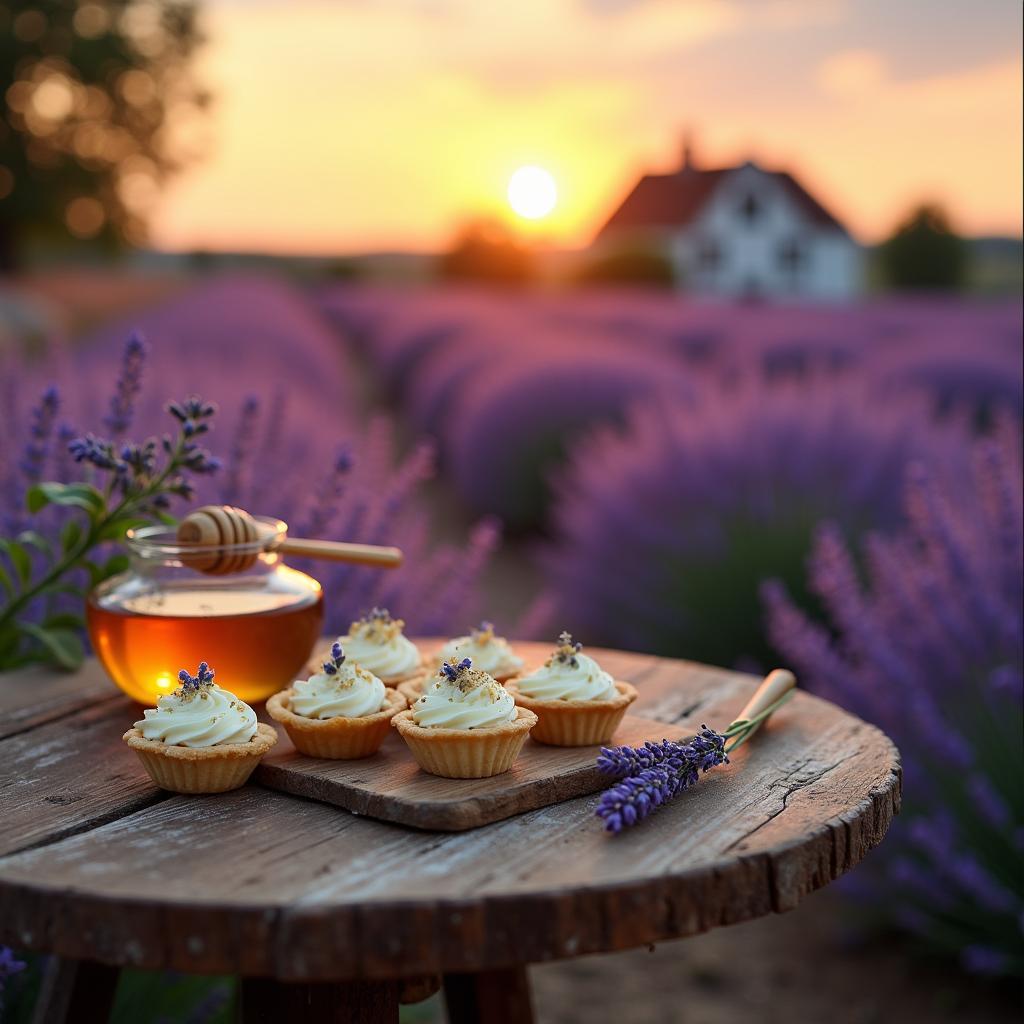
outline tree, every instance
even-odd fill
[[[499,222],[479,221],[468,225],[458,234],[451,249],[441,257],[438,267],[439,276],[444,280],[486,283],[512,286],[529,284],[537,279],[537,269],[531,252],[514,238]]]
[[[963,284],[967,265],[967,251],[963,240],[953,232],[943,208],[926,204],[919,206],[880,248],[881,267],[886,282],[890,287],[903,290],[955,290]]]
[[[146,216],[163,183],[198,154],[188,135],[200,120],[209,98],[194,77],[190,62],[202,39],[197,26],[196,0],[32,0],[0,4],[0,269],[13,269],[23,257],[26,244],[35,240],[73,237],[111,244],[138,244],[146,238]]]

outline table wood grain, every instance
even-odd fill
[[[0,743],[0,942],[109,964],[313,981],[481,971],[642,945],[793,908],[806,895],[854,867],[883,837],[900,804],[899,754],[883,733],[827,702],[800,692],[726,765],[633,831],[611,838],[593,815],[594,797],[581,797],[464,833],[426,833],[341,812],[337,808],[251,785],[216,797],[183,797],[154,788],[119,737],[137,715],[137,707],[115,693],[94,661],[74,677],[22,672],[0,677],[0,723],[18,723]],[[745,674],[647,655],[596,651],[604,667],[640,690],[634,713],[689,728],[726,725],[760,681]],[[541,646],[520,644],[535,658]]]

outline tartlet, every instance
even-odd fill
[[[338,639],[352,660],[375,675],[388,687],[397,687],[403,683],[421,679],[427,671],[422,654],[413,642],[404,635],[404,620],[393,618],[387,609],[374,607],[371,611],[351,624],[347,633]]]
[[[570,634],[563,632],[555,651],[543,666],[531,675],[517,677],[505,685],[518,707],[534,712],[539,721],[530,736],[539,743],[559,746],[588,746],[608,743],[619,726],[629,705],[637,698],[637,691],[630,683],[614,680],[589,657],[580,653],[582,645],[573,641]]]
[[[392,723],[404,740],[421,769],[431,774],[454,779],[484,778],[504,773],[512,767],[537,719],[533,711],[515,706],[509,694],[487,672],[473,669],[469,658],[457,663],[446,663],[438,674],[437,684],[408,710],[395,715]]]
[[[266,703],[267,713],[283,726],[296,749],[309,756],[331,759],[351,760],[370,756],[377,751],[389,733],[392,719],[406,708],[406,700],[397,690],[384,687],[382,681],[361,666],[346,662],[346,657],[340,643],[336,642],[332,647],[331,660],[324,663],[322,672],[305,681],[298,681],[290,688],[273,695]]]
[[[506,639],[495,634],[493,624],[484,620],[467,635],[449,639],[432,657],[433,669],[424,671],[419,677],[402,683],[398,687],[411,705],[421,696],[428,681],[447,662],[458,662],[464,657],[469,657],[475,668],[488,672],[500,685],[522,672],[524,663]]]
[[[257,722],[254,711],[237,697],[213,684],[213,671],[203,662],[194,678],[184,670],[179,673],[180,687],[173,693],[159,698],[156,709],[147,709],[143,718],[123,735],[123,739],[136,754],[155,784],[166,790],[187,794],[209,794],[229,791],[243,786],[261,759],[277,743],[278,735],[272,726]]]

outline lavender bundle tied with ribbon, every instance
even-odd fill
[[[768,718],[792,696],[797,680],[788,670],[777,669],[769,674],[737,718],[721,734],[702,724],[700,733],[686,741],[647,742],[643,747],[603,747],[597,761],[598,769],[619,780],[602,793],[595,814],[604,821],[606,830],[615,834],[637,823],[697,782],[701,774],[729,761],[729,755],[749,739]]]

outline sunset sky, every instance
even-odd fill
[[[494,214],[557,246],[585,245],[640,172],[674,168],[684,126],[693,130],[698,158],[709,165],[753,158],[795,171],[864,241],[876,241],[916,201],[930,197],[947,205],[958,228],[972,234],[1021,232],[1021,4],[1014,0],[462,0],[206,0],[205,25],[209,38],[199,66],[217,101],[206,129],[207,158],[172,184],[154,215],[154,242],[168,249],[202,247],[320,253],[441,247],[470,216]],[[505,199],[509,177],[523,164],[544,167],[557,182],[558,205],[539,221],[516,220]]]

